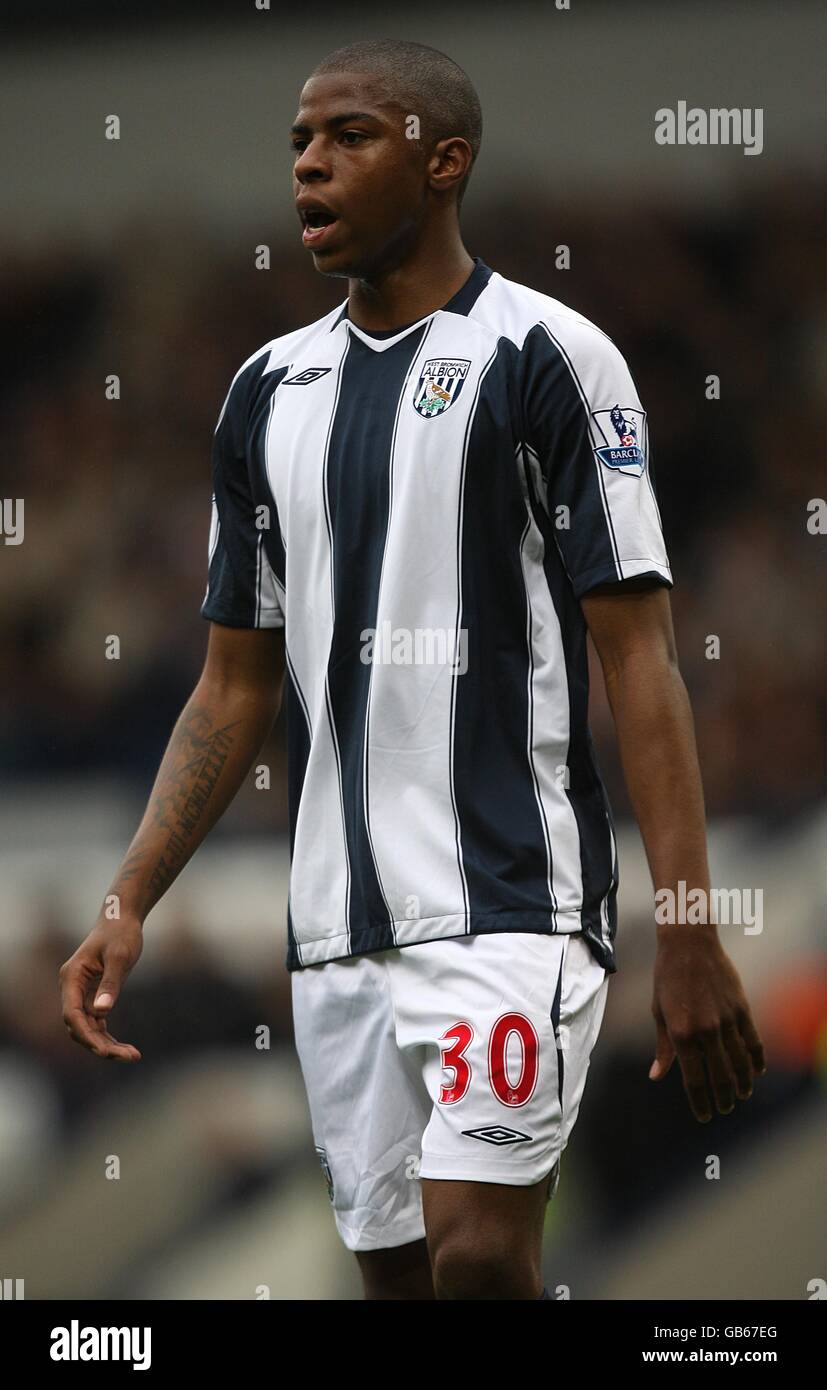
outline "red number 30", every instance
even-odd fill
[[[494,1024],[489,1038],[488,1049],[489,1080],[493,1093],[501,1103],[510,1107],[518,1107],[527,1103],[536,1088],[539,1059],[539,1042],[535,1028],[529,1019],[517,1013],[508,1013],[501,1016]],[[464,1054],[474,1037],[474,1029],[467,1021],[460,1021],[447,1030],[440,1039],[443,1068],[453,1071],[452,1083],[441,1085],[439,1104],[455,1104],[464,1097],[470,1084],[472,1070]],[[509,1075],[506,1055],[508,1043],[513,1034],[520,1039],[522,1058],[519,1077],[514,1082]]]

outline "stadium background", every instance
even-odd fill
[[[265,1284],[274,1298],[358,1298],[356,1264],[338,1243],[313,1148],[291,1033],[284,946],[287,861],[282,727],[257,760],[271,768],[270,790],[248,786],[147,925],[144,954],[114,1015],[113,1032],[143,1049],[138,1067],[104,1066],[70,1042],[59,1018],[57,968],[86,932],[138,818],[170,727],[197,676],[207,633],[198,611],[205,585],[211,431],[232,373],[262,342],[328,311],[347,289],[314,273],[292,209],[287,131],[304,77],[320,57],[353,38],[381,35],[430,42],[462,63],[479,89],[485,118],[484,146],[462,213],[467,248],[504,274],[560,298],[596,320],[626,353],[647,409],[675,587],[673,603],[683,672],[693,698],[708,803],[714,883],[764,891],[764,932],[721,929],[751,996],[772,1064],[750,1104],[702,1129],[690,1117],[676,1070],[657,1087],[646,1080],[655,1038],[649,1012],[653,935],[648,875],[619,774],[600,678],[595,679],[593,729],[621,831],[620,966],[547,1231],[546,1282],[579,1298],[807,1298],[810,1281],[825,1277],[820,1140],[827,1108],[827,1032],[824,538],[807,531],[807,502],[824,494],[827,382],[824,119],[821,63],[827,19],[815,4],[677,5],[586,3],[417,9],[256,8],[248,4],[83,5],[4,6],[2,58],[2,496],[25,499],[25,542],[0,547],[0,1276],[25,1278],[26,1297],[251,1298]],[[678,104],[764,109],[764,151],[656,145],[653,113]],[[120,141],[103,139],[107,115],[121,117]],[[104,398],[108,374],[120,376],[121,400]],[[704,396],[709,373],[721,376],[721,400]],[[571,269],[555,269],[555,247],[570,246]],[[120,660],[104,659],[108,635],[120,636]],[[258,246],[270,246],[270,270],[254,268]],[[259,1024],[272,1030],[269,1050],[253,1045]],[[720,636],[720,660],[706,658],[707,635]],[[706,1177],[709,1154],[721,1157],[720,1180]],[[106,1179],[109,1156],[120,1158],[120,1180]]]

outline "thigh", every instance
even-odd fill
[[[369,1300],[434,1300],[434,1291],[430,1259],[425,1238],[417,1241],[396,1247],[369,1251],[357,1251],[356,1255],[364,1285],[365,1298]]]
[[[532,1188],[547,1197],[574,1123],[583,1092],[591,1051],[600,1028],[608,978],[581,936],[502,933],[419,944],[400,951],[391,971],[397,1036],[402,1049],[416,1049],[423,1058],[423,1074],[432,1107],[422,1140],[420,1175],[425,1180]],[[503,1209],[533,1207],[534,1197],[505,1197]]]
[[[527,1187],[478,1182],[422,1179],[424,1213],[435,1298],[442,1299],[539,1299],[543,1293],[542,1252],[548,1178]]]
[[[428,1245],[433,1256],[459,1232],[470,1233],[470,1239],[463,1242],[472,1248],[477,1243],[496,1247],[510,1261],[525,1259],[539,1268],[549,1187],[549,1174],[535,1183],[521,1186],[465,1181],[422,1179],[423,1208]]]
[[[417,1167],[423,1129],[428,1117],[427,1097],[420,1078],[397,1047],[386,967],[378,957],[364,956],[307,967],[293,972],[291,982],[296,1046],[307,1093],[315,1147],[327,1184],[337,1228],[346,1247],[354,1251],[383,1250],[423,1239],[424,1231]]]

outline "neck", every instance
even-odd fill
[[[348,314],[354,324],[367,330],[389,330],[418,320],[440,308],[462,287],[474,269],[474,262],[457,235],[456,239],[440,246],[421,244],[400,264],[379,272],[369,279],[352,277],[349,281]]]

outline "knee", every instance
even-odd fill
[[[535,1268],[535,1262],[510,1241],[493,1233],[456,1231],[440,1241],[431,1252],[431,1259],[435,1297],[442,1300],[485,1299],[536,1299],[542,1291],[542,1280],[539,1268]]]

